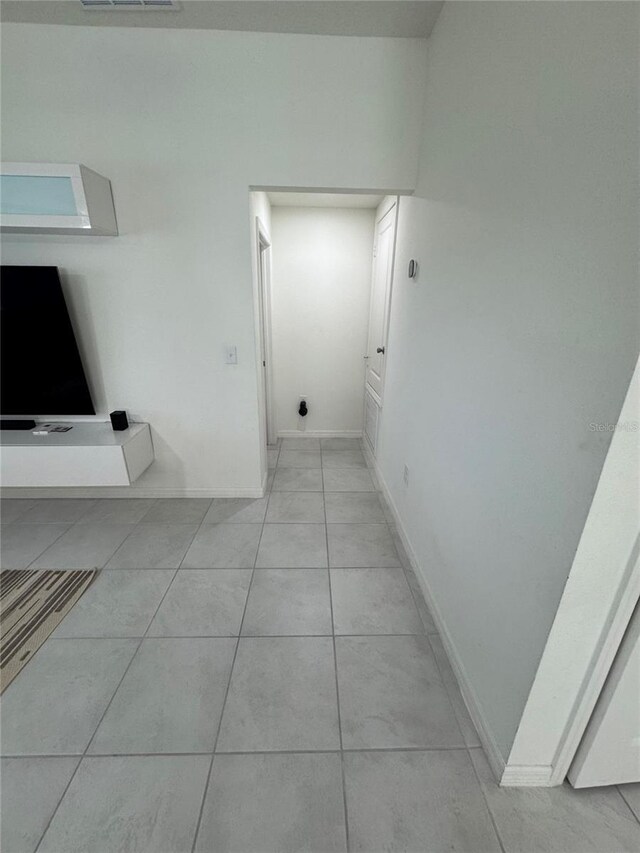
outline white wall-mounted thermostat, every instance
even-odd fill
[[[418,264],[416,260],[410,259],[408,267],[408,277],[411,279],[416,279],[418,272]]]

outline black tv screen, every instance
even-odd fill
[[[14,416],[87,415],[95,412],[56,267],[2,266],[0,274],[0,353],[1,361],[0,414]]]

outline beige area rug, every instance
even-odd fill
[[[88,588],[98,574],[98,570],[48,570],[44,571],[24,570],[7,570],[0,573],[0,694],[7,687]]]

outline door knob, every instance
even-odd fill
[[[377,353],[385,354],[385,347],[378,347],[376,350]]]

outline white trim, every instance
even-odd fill
[[[362,438],[363,434],[363,430],[346,430],[342,431],[330,430],[279,430],[277,434],[277,438],[299,438],[308,437],[331,438]]]
[[[611,619],[611,623],[599,653],[593,664],[591,674],[585,677],[587,681],[583,692],[573,712],[573,718],[569,723],[555,757],[549,785],[561,785],[567,774],[612,665],[636,605],[640,597],[640,562],[637,557],[637,548],[635,554],[631,555],[627,573],[621,587],[617,605]]]
[[[500,783],[504,787],[547,787],[551,786],[552,768],[550,765],[545,766],[541,765],[528,766],[526,765],[509,765],[505,767]]]
[[[475,726],[480,740],[494,775],[500,781],[503,777],[506,762],[500,751],[487,724],[478,698],[454,645],[445,621],[432,593],[424,572],[421,568],[411,544],[392,496],[378,465],[370,450],[364,441],[364,452],[373,465],[380,489],[387,503],[394,521],[398,534],[420,586],[443,643],[468,711]]]
[[[266,436],[268,445],[276,434],[276,429],[273,400],[274,396],[272,342],[271,309],[271,251],[272,245],[269,233],[260,218],[256,215],[255,219],[256,239],[256,264],[258,295],[259,327],[262,345],[258,355],[258,368],[262,371],[263,351],[266,364],[264,371],[264,388]]]
[[[47,487],[35,488],[5,487],[0,490],[0,498],[45,498],[49,499],[66,498],[185,498],[189,497],[198,498],[259,498],[264,497],[266,485],[266,476],[264,486],[255,488],[243,487],[189,489],[150,487]]]

